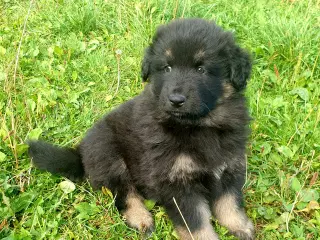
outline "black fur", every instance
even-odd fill
[[[90,179],[92,186],[97,189],[106,186],[116,194],[116,204],[119,209],[127,209],[126,200],[128,193],[134,191],[144,197],[153,199],[165,207],[176,227],[183,227],[184,223],[172,199],[175,198],[192,232],[201,236],[199,232],[208,221],[200,211],[201,206],[209,207],[227,194],[235,195],[236,202],[234,208],[241,209],[242,195],[241,191],[245,176],[245,147],[248,134],[249,117],[247,111],[245,98],[242,94],[251,71],[250,56],[235,43],[231,33],[225,32],[212,22],[199,19],[185,19],[175,21],[158,29],[151,44],[146,50],[142,66],[142,79],[149,82],[140,95],[118,107],[93,126],[75,150],[57,148],[42,142],[30,142],[30,151],[34,164],[40,168],[72,178],[80,178],[83,174]],[[231,226],[229,230],[242,239],[253,239],[253,234],[249,234],[239,225],[239,230]],[[182,96],[185,101],[181,104],[173,104],[170,95]],[[181,160],[183,164],[175,166],[177,159]],[[213,234],[207,239],[215,239]]]

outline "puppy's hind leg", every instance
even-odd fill
[[[134,228],[147,235],[151,234],[154,228],[153,219],[151,214],[146,208],[143,202],[143,198],[139,194],[135,188],[131,180],[129,172],[122,159],[117,159],[109,168],[110,172],[106,175],[104,181],[103,180],[103,185],[108,188],[114,193],[115,197],[115,204],[117,208],[123,215],[127,223],[130,227]]]
[[[121,144],[119,144],[119,137],[109,125],[108,121],[102,120],[95,125],[88,133],[81,143],[79,147],[82,158],[82,162],[87,176],[90,180],[91,185],[95,189],[99,189],[102,187],[106,187],[112,191],[115,197],[115,204],[119,211],[123,213],[129,226],[145,232],[150,232],[153,228],[153,220],[151,214],[144,206],[142,199],[136,190],[130,173],[125,160],[123,157],[123,149],[121,149]],[[119,126],[121,129],[123,126]]]
[[[143,198],[140,196],[132,182],[130,175],[127,168],[122,159],[119,159],[113,163],[109,168],[108,180],[103,182],[106,187],[109,187],[111,191],[115,193],[115,204],[118,209],[124,217],[127,223],[130,227],[134,228],[147,235],[151,234],[154,228],[153,219],[151,214],[145,207],[143,202]]]
[[[152,215],[145,207],[143,203],[143,198],[138,193],[133,183],[127,167],[123,159],[113,151],[111,151],[108,145],[110,151],[113,155],[109,154],[109,157],[105,157],[105,153],[100,151],[96,152],[87,164],[85,164],[86,170],[90,180],[90,182],[94,189],[101,189],[101,187],[105,187],[111,190],[115,197],[115,205],[120,212],[122,213],[130,227],[135,228],[142,232],[151,233],[154,227]],[[93,159],[95,164],[91,164]],[[88,154],[89,150],[85,152]]]

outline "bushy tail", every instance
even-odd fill
[[[84,171],[83,166],[81,161],[81,157],[78,151],[74,149],[70,148],[63,148],[41,141],[28,141],[27,143],[29,146],[29,154],[32,158],[32,161],[36,167],[42,170],[45,170],[52,173],[64,176],[72,180],[79,180],[83,179],[84,175]]]

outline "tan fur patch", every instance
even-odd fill
[[[228,105],[224,104],[224,100],[223,97],[221,97],[215,109],[214,109],[205,117],[200,120],[199,124],[200,126],[213,127],[220,127],[226,124],[231,125],[243,124],[243,118],[247,118],[246,112],[246,108],[242,105],[239,104],[238,109],[234,108],[227,107]]]
[[[227,99],[228,98],[232,95],[235,91],[234,87],[229,83],[223,83],[223,98]]]
[[[172,53],[171,49],[166,49],[165,51],[165,55],[168,57],[172,57],[173,56]]]
[[[171,171],[169,174],[169,178],[172,182],[176,180],[188,181],[188,180],[193,178],[192,173],[199,171],[199,167],[197,165],[191,157],[185,154],[180,154],[175,160],[175,161],[171,169]]]
[[[219,238],[217,234],[214,231],[211,225],[209,226],[204,227],[206,228],[202,228],[190,234],[187,228],[181,228],[183,227],[176,228],[176,230],[181,240],[219,240]]]
[[[252,223],[245,214],[244,209],[239,208],[234,194],[229,193],[224,195],[213,204],[213,213],[217,219],[220,224],[226,227],[233,233],[238,236],[242,236],[245,235],[250,237],[246,239],[253,239],[254,233],[254,228]]]
[[[210,219],[211,215],[209,207],[205,200],[204,201],[197,206],[196,206],[198,213],[201,217],[201,220],[202,224],[201,228],[194,231],[190,233],[187,229],[186,227],[177,227],[176,230],[181,240],[219,240],[218,236],[213,229]]]
[[[145,231],[147,229],[152,227],[153,225],[153,219],[151,213],[146,209],[141,196],[134,192],[132,192],[128,194],[126,201],[126,210],[122,213],[125,218],[129,226],[137,229],[141,231]]]
[[[202,50],[200,50],[194,55],[194,59],[197,61],[201,61],[203,59],[205,55],[205,51],[201,49]]]

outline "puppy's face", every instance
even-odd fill
[[[152,43],[146,51],[142,67],[142,74],[143,80],[150,80],[152,91],[157,101],[160,111],[176,121],[180,121],[188,120],[195,121],[200,118],[205,117],[209,112],[213,110],[222,98],[229,97],[234,93],[242,90],[245,86],[251,70],[251,65],[249,56],[235,44],[231,34],[224,31],[213,23],[198,19],[186,19],[175,21],[158,29]]]

